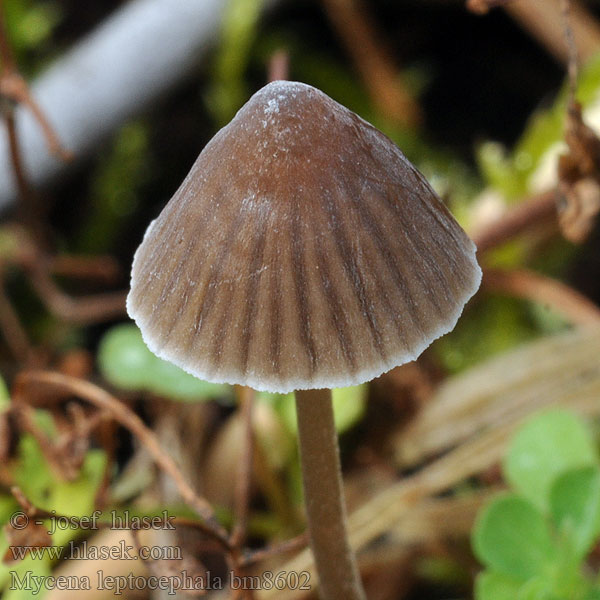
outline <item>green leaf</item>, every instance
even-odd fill
[[[53,476],[35,439],[29,435],[24,435],[19,441],[18,450],[19,458],[17,466],[14,470],[15,483],[20,487],[31,502],[35,505],[41,507],[45,499],[50,495],[53,481]]]
[[[543,573],[547,564],[553,560],[554,552],[553,543],[548,526],[541,512],[530,502],[513,494],[499,497],[491,502],[478,516],[473,533],[473,547],[476,555],[482,563],[498,573],[524,581],[536,575]]]
[[[142,188],[152,174],[152,156],[150,150],[150,126],[142,121],[133,121],[124,125],[117,133],[110,148],[101,155],[96,167],[91,175],[89,206],[84,223],[78,229],[74,243],[78,251],[87,254],[109,253],[117,244],[121,235],[126,235],[128,224],[143,200]]]
[[[132,324],[123,324],[114,327],[106,333],[101,341],[98,352],[99,368],[105,378],[114,385],[123,389],[149,391],[175,400],[192,401],[230,394],[230,387],[222,384],[214,384],[198,379],[172,364],[155,356],[147,347],[138,328]]]
[[[547,578],[539,576],[531,579],[525,584],[521,588],[515,600],[562,600],[552,593],[551,585]]]
[[[495,142],[485,142],[477,149],[476,158],[481,172],[488,184],[506,196],[510,198],[514,197],[520,193],[522,188],[518,185],[519,183],[517,178],[513,176],[513,171],[514,167],[511,160],[507,157],[506,150],[502,145]]]
[[[259,20],[264,4],[264,0],[229,0],[225,3],[225,9],[222,21],[221,40],[214,63],[214,77],[206,99],[208,105],[221,127],[229,121],[247,98],[247,87],[244,77],[251,55],[252,47],[256,39]]]
[[[597,586],[588,591],[588,592],[584,598],[584,600],[600,600],[600,587],[598,586]]]
[[[559,532],[569,541],[578,559],[582,559],[590,550],[600,534],[600,469],[596,467],[584,467],[565,472],[555,480],[550,493],[550,501],[551,513]]]
[[[0,524],[6,523],[12,514],[17,510],[19,506],[13,496],[1,495],[0,498]]]
[[[8,407],[10,403],[10,395],[7,387],[3,378],[0,375],[0,410]]]
[[[475,592],[474,594],[475,600],[516,600],[519,591],[523,584],[522,582],[508,576],[492,571],[484,571],[477,576],[475,583]]]
[[[537,111],[533,113],[521,137],[510,156],[505,156],[504,151],[495,144],[486,143],[479,149],[478,156],[481,171],[490,185],[505,195],[508,200],[514,200],[534,191],[533,180],[540,170],[544,170],[555,161],[557,152],[564,148],[564,120],[566,112],[567,88],[565,84],[553,105],[547,110]],[[598,90],[600,86],[600,53],[596,53],[581,69],[578,80],[577,99],[584,108],[584,119],[587,123],[590,119],[589,111],[598,109]]]
[[[536,332],[532,327],[528,305],[521,300],[490,295],[485,302],[473,306],[468,319],[461,319],[453,331],[435,342],[434,349],[448,371],[455,373],[476,365],[485,359],[511,349],[525,342],[530,341]],[[515,250],[514,244],[508,244],[502,248],[502,252],[512,254]],[[514,265],[519,261],[513,255],[505,261]]]
[[[103,337],[98,349],[98,359],[100,371],[107,380],[114,385],[123,389],[136,390],[143,388],[147,382],[149,373],[152,368],[153,361],[152,354],[143,342],[141,334],[138,328],[130,324],[114,326]]]
[[[48,590],[42,585],[38,594],[34,594],[35,587],[35,583],[26,581],[28,573],[42,581],[52,575],[51,562],[47,556],[40,559],[29,556],[17,564],[8,566],[2,565],[0,568],[0,581],[8,583],[2,597],[3,600],[41,600],[48,594]]]
[[[25,435],[20,440],[18,449],[19,459],[13,474],[15,482],[34,505],[48,511],[53,510],[75,516],[83,516],[89,514],[93,509],[96,492],[102,480],[106,461],[105,453],[100,450],[89,450],[86,455],[78,477],[71,481],[62,480],[55,475],[50,468],[36,440],[31,435]],[[66,533],[62,530],[56,533],[60,541],[60,534]]]
[[[366,407],[366,397],[369,386],[363,385],[344,388],[337,388],[332,390],[332,396],[335,424],[338,433],[342,433],[348,430],[362,418]],[[267,393],[260,393],[260,398],[271,401],[289,430],[295,434],[297,433],[297,422],[294,393],[283,395]]]
[[[231,389],[228,385],[212,383],[197,378],[185,372],[167,361],[154,357],[154,364],[151,374],[148,386],[150,390],[159,395],[165,396],[176,400],[191,401],[230,395]]]
[[[23,62],[31,64],[31,57],[27,56],[30,50],[39,50],[50,39],[55,28],[62,20],[63,11],[59,3],[54,1],[34,2],[30,0],[8,0],[2,4],[6,22],[6,30],[13,50],[16,54],[17,63],[21,69]]]
[[[584,422],[572,413],[561,409],[555,409],[535,416],[522,425],[513,438],[504,461],[503,469],[506,479],[515,489],[544,510],[548,509],[550,488],[555,478],[565,471],[576,467],[597,464],[598,458],[591,436]]]
[[[48,511],[54,510],[58,513],[73,516],[83,516],[90,515],[94,509],[96,495],[104,474],[106,459],[105,453],[100,450],[91,450],[87,452],[78,477],[71,481],[60,480],[51,470],[38,444],[31,435],[23,435],[19,442],[18,449],[18,460],[12,474],[16,483],[33,504]],[[11,573],[16,572],[21,580],[29,572],[37,576],[49,576],[51,572],[51,562],[50,555],[46,555],[42,558],[29,556],[19,563],[14,565],[0,564],[0,587],[12,584]],[[52,538],[52,545],[63,546],[78,535],[78,530],[70,528],[57,528]],[[32,597],[31,591],[23,589],[6,590],[2,598],[13,600],[26,600]],[[36,415],[37,424],[51,435],[51,416],[44,411],[37,410]],[[0,506],[1,514],[6,518],[14,500],[3,498]],[[0,530],[0,556],[7,550],[8,544],[4,531]],[[40,593],[36,598],[41,598],[44,593]]]
[[[338,433],[343,433],[360,421],[365,412],[368,387],[365,385],[334,389],[332,393],[333,401],[335,425]]]

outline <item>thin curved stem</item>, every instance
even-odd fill
[[[356,562],[348,541],[346,521],[346,511],[343,490],[337,436],[334,423],[331,390],[304,390],[295,392],[303,483],[310,541],[320,582],[320,595],[325,600],[365,600],[366,597],[361,584]]]

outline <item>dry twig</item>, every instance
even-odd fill
[[[407,126],[417,125],[421,119],[420,109],[402,83],[400,76],[387,53],[383,48],[373,25],[367,15],[358,5],[356,0],[323,0],[324,6],[330,19],[352,58],[368,90],[374,105],[388,118],[397,123]]]
[[[16,417],[20,432],[21,431],[29,433],[36,441],[49,465],[59,478],[69,480],[73,480],[79,475],[79,466],[69,461],[67,456],[49,437],[36,423],[33,408],[23,403],[15,402],[11,404],[11,412]]]
[[[587,325],[600,323],[600,307],[577,291],[561,282],[526,269],[505,270],[488,268],[484,270],[483,285],[487,290],[504,293],[535,302],[549,307],[561,314],[570,322],[575,325]]]
[[[64,160],[70,160],[70,154],[63,148],[43,112],[32,97],[25,81],[18,71],[5,31],[3,7],[0,2],[0,107],[7,130],[12,165],[21,201],[20,205],[21,219],[37,242],[32,239],[28,240],[27,246],[30,251],[30,275],[33,285],[50,311],[64,320],[79,323],[97,322],[123,315],[125,308],[124,293],[108,294],[74,300],[62,292],[53,282],[47,268],[50,262],[42,256],[41,243],[43,239],[43,227],[39,217],[39,209],[34,194],[28,184],[22,160],[14,115],[15,106],[22,104],[32,112],[43,131],[50,151]],[[30,354],[30,347],[25,330],[21,324],[3,288],[0,292],[0,302],[2,309],[0,324],[8,345],[19,360],[25,362]]]
[[[125,301],[127,292],[110,292],[88,296],[74,298],[64,293],[53,281],[43,261],[38,261],[28,273],[33,287],[46,307],[53,315],[66,322],[82,324],[96,323],[115,319],[126,315]]]
[[[0,1],[0,94],[8,103],[8,111],[12,114],[15,105],[21,104],[27,107],[35,117],[43,132],[50,152],[63,160],[67,161],[72,158],[71,153],[63,148],[56,134],[42,110],[30,94],[28,85],[20,74],[7,38],[4,20],[4,8]]]
[[[57,390],[61,393],[72,394],[109,413],[113,419],[131,432],[147,450],[158,466],[170,476],[176,484],[179,492],[184,501],[198,513],[203,519],[204,532],[219,542],[228,551],[230,546],[226,532],[218,523],[211,505],[191,488],[172,459],[160,446],[155,435],[141,420],[135,413],[107,392],[91,383],[50,371],[30,371],[19,374],[14,383],[15,401],[31,403],[33,391]]]
[[[512,208],[503,216],[480,231],[472,232],[472,236],[480,255],[535,227],[548,223],[556,222],[556,212],[555,191],[550,191],[523,201]]]
[[[284,50],[279,50],[274,52],[270,59],[268,67],[268,81],[271,82],[281,80],[287,80],[289,76],[289,54]]]
[[[70,160],[70,154],[62,148],[57,136],[40,108],[31,95],[26,82],[19,72],[6,35],[4,20],[4,8],[0,2],[0,106],[7,131],[10,155],[15,179],[21,202],[21,215],[24,222],[36,235],[41,236],[41,229],[37,215],[38,208],[33,194],[28,184],[21,155],[15,120],[15,107],[20,104],[26,106],[32,113],[42,129],[50,151],[64,160]]]
[[[306,547],[309,541],[307,531],[295,537],[285,541],[262,549],[249,552],[245,554],[241,562],[242,566],[248,567],[285,553],[295,552]]]

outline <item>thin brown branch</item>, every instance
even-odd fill
[[[289,55],[287,51],[280,49],[273,53],[269,61],[268,70],[268,81],[270,82],[282,80],[287,80],[289,77]]]
[[[24,226],[28,228],[33,236],[41,240],[41,226],[39,222],[35,196],[30,189],[25,172],[17,132],[15,118],[15,100],[10,94],[10,83],[21,79],[14,71],[12,65],[0,75],[0,96],[3,106],[3,114],[8,140],[10,159],[19,199],[18,209],[20,218]],[[0,25],[0,37],[3,41],[2,46],[8,46],[3,29]]]
[[[92,432],[108,415],[103,411],[95,411],[89,418],[85,413],[81,405],[72,403],[66,408],[71,415],[71,420],[67,428],[61,423],[63,431],[56,440],[49,437],[36,423],[34,410],[30,405],[20,402],[15,402],[10,405],[11,414],[15,417],[19,430],[29,433],[37,442],[46,460],[60,479],[73,480],[78,476],[89,446],[89,439]]]
[[[120,268],[116,260],[110,256],[79,256],[73,255],[61,254],[49,258],[49,270],[55,275],[77,279],[86,279],[100,281],[107,283],[113,283],[118,279],[121,273]]]
[[[519,0],[505,3],[504,10],[535,38],[561,63],[568,65],[570,49],[565,45],[564,34],[562,8],[558,0]],[[600,26],[591,12],[580,2],[572,0],[569,19],[573,37],[577,40],[581,60],[585,62],[595,54],[600,46]]]
[[[467,0],[467,4],[466,2],[467,9],[474,13],[481,15],[486,14],[492,9],[496,7],[504,5],[515,0]]]
[[[41,108],[30,93],[28,85],[21,75],[15,71],[5,71],[0,80],[0,94],[15,104],[20,104],[28,108],[35,118],[43,132],[46,142],[49,151],[62,160],[67,162],[72,160],[73,156],[71,152],[65,149],[61,144],[58,137]]]
[[[24,170],[16,129],[14,114],[14,108],[11,106],[5,108],[4,114],[4,118],[9,144],[9,149],[13,171],[18,192],[21,202],[21,207],[23,212],[31,212],[35,209],[31,205],[32,197]],[[25,224],[30,225],[31,214],[24,214],[23,217]]]
[[[36,424],[32,408],[27,405],[19,403],[14,403],[11,407],[13,413],[16,417],[19,428],[19,430],[29,433],[36,441],[49,465],[59,478],[68,480],[72,480],[77,476],[78,471],[73,469],[63,461],[60,453],[43,430]]]
[[[323,4],[330,20],[355,64],[369,92],[372,102],[388,119],[405,126],[413,126],[418,124],[422,117],[420,109],[403,84],[401,77],[381,43],[380,37],[364,10],[357,4],[357,0],[323,0]]]
[[[112,292],[76,298],[67,295],[56,285],[49,274],[43,261],[38,261],[29,272],[31,282],[33,287],[48,310],[57,317],[67,322],[79,324],[97,323],[114,319],[126,315],[125,301],[127,292]]]
[[[101,509],[108,503],[111,478],[115,466],[117,449],[117,426],[112,420],[101,423],[97,435],[99,442],[105,453],[106,459],[103,475],[95,496],[95,505]]]
[[[240,387],[238,395],[240,409],[244,426],[244,453],[240,461],[235,490],[235,523],[230,538],[231,547],[240,550],[244,544],[247,532],[252,475],[254,448],[253,415],[253,409],[255,393],[250,387]]]
[[[25,84],[19,102],[27,107],[33,115],[41,128],[45,138],[48,149],[50,153],[67,163],[73,159],[73,153],[63,147],[57,135],[41,108],[31,95],[28,86]]]
[[[0,1],[0,102],[7,131],[10,155],[17,188],[20,199],[20,208],[22,221],[41,242],[43,229],[39,219],[35,196],[28,184],[21,155],[15,120],[15,106],[21,104],[30,110],[42,129],[50,151],[64,160],[70,160],[71,154],[63,149],[55,133],[41,109],[30,94],[27,84],[18,71],[6,32],[4,20],[4,6]]]
[[[79,297],[72,297],[61,290],[52,278],[50,272],[67,276],[103,279],[109,281],[118,276],[118,266],[112,257],[90,257],[60,256],[56,258],[46,255],[28,232],[23,227],[16,227],[5,232],[11,237],[11,251],[0,258],[9,263],[18,265],[25,270],[34,289],[47,309],[55,316],[67,322],[79,324],[91,324],[114,319],[125,315],[125,291],[103,293]]]
[[[211,505],[203,498],[197,494],[187,482],[176,464],[160,445],[153,431],[149,429],[135,413],[106,391],[89,382],[50,371],[29,371],[19,374],[15,381],[15,401],[30,402],[34,397],[33,390],[53,388],[63,393],[75,395],[103,411],[107,411],[115,421],[130,431],[149,453],[159,467],[173,479],[182,498],[204,520],[203,532],[219,542],[227,551],[230,547],[227,534],[217,521]]]
[[[537,227],[542,224],[556,222],[555,191],[549,191],[522,202],[509,210],[504,216],[479,231],[472,232],[472,237],[477,247],[479,255],[506,242],[533,227]]]
[[[484,269],[483,286],[488,290],[505,293],[550,307],[564,316],[567,320],[576,325],[587,325],[600,323],[600,308],[589,299],[570,287],[554,279],[524,269],[516,270]]]
[[[248,567],[263,561],[282,554],[295,552],[301,550],[307,546],[309,540],[307,531],[295,537],[280,543],[275,544],[262,549],[249,552],[242,558],[241,565],[244,567]]]
[[[578,70],[578,52],[573,30],[570,24],[571,0],[560,0],[561,11],[561,15],[563,23],[564,35],[565,43],[567,48],[568,62],[568,76],[569,84],[568,105],[571,106],[575,103],[575,95],[577,86]]]

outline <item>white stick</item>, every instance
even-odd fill
[[[33,96],[42,108],[65,148],[74,152],[77,161],[90,153],[101,140],[183,78],[200,59],[203,53],[219,32],[225,0],[132,0],[116,12],[39,77],[32,86]],[[49,154],[41,130],[28,111],[19,109],[17,115],[18,133],[28,179],[36,186],[44,184],[68,167],[58,159]],[[17,196],[5,135],[0,135],[0,211]]]

